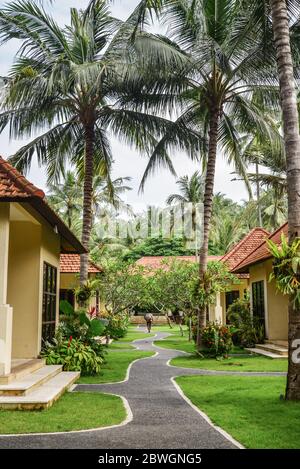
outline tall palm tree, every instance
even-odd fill
[[[48,198],[49,203],[52,207],[66,222],[69,228],[73,230],[73,226],[75,219],[75,217],[79,215],[82,205],[82,192],[75,175],[73,171],[67,171],[63,177],[63,181],[56,184],[48,184],[48,189],[49,193]]]
[[[262,46],[270,53],[270,42],[274,46],[276,53],[276,62],[279,82],[283,129],[285,145],[287,180],[288,209],[289,242],[299,238],[300,234],[300,146],[299,121],[295,80],[295,76],[299,76],[298,70],[300,61],[299,46],[299,23],[300,7],[299,0],[253,0],[244,2],[244,8],[250,10],[251,16],[248,20],[248,28],[252,29],[261,34]],[[293,306],[293,299],[291,294],[289,309],[289,361],[286,394],[286,399],[300,400],[300,364],[293,363],[292,356],[294,349],[294,340],[300,338],[300,311]],[[297,73],[294,74],[294,64],[298,66]]]
[[[233,162],[239,174],[245,174],[245,166],[241,157],[240,132],[246,132],[256,126],[258,133],[270,134],[270,127],[263,115],[266,100],[275,107],[277,97],[272,86],[274,82],[274,72],[265,65],[260,43],[252,36],[245,36],[241,23],[244,13],[240,8],[242,0],[199,0],[187,1],[179,0],[153,1],[149,4],[154,5],[169,22],[172,38],[189,57],[189,63],[185,64],[179,72],[179,76],[186,85],[186,89],[180,96],[178,102],[181,112],[176,122],[180,122],[189,128],[197,129],[207,143],[202,146],[206,161],[206,173],[204,199],[204,213],[203,242],[200,252],[199,272],[201,285],[205,285],[205,276],[207,268],[209,234],[212,209],[215,171],[218,152],[223,152],[227,157],[229,162]],[[171,127],[158,144],[148,164],[142,183],[157,163],[160,154],[166,151],[170,143],[174,141],[174,132]],[[198,323],[198,344],[200,347],[201,331],[206,322],[206,312],[204,308],[199,312]],[[142,11],[146,11],[149,2],[143,1],[139,6],[141,19],[143,19]],[[171,92],[165,92],[163,104],[168,102],[166,95],[170,97],[171,103],[174,98]],[[261,100],[262,88],[267,97]],[[144,94],[141,99],[146,99]]]
[[[147,73],[143,74],[146,61],[152,69],[156,62],[161,70],[170,62],[175,66],[182,56],[158,36],[136,31],[134,45],[131,40],[132,26],[130,22],[124,23],[112,17],[108,9],[108,0],[91,0],[84,10],[70,9],[70,24],[62,28],[46,12],[42,6],[38,6],[33,0],[18,0],[4,6],[0,11],[0,43],[16,38],[21,41],[20,49],[4,86],[2,109],[0,116],[0,131],[9,123],[11,137],[39,135],[14,154],[12,161],[23,173],[30,167],[33,155],[37,155],[38,162],[47,166],[49,179],[56,181],[63,171],[67,159],[84,172],[84,192],[82,242],[88,253],[92,221],[93,175],[103,171],[109,172],[112,158],[108,132],[112,131],[127,143],[135,144],[139,150],[149,149],[166,128],[167,120],[126,108],[126,103],[144,86]],[[88,274],[88,254],[83,254],[81,258],[80,281],[85,282]]]
[[[186,175],[179,178],[176,182],[179,188],[179,193],[172,194],[167,198],[166,203],[169,205],[176,204],[180,204],[181,208],[182,218],[186,217],[190,212],[191,214],[191,234],[195,243],[195,250],[196,258],[198,255],[198,244],[199,242],[198,237],[197,214],[197,208],[203,200],[204,186],[204,179],[202,175],[197,171],[190,177]],[[191,213],[190,211],[190,205],[191,207]]]

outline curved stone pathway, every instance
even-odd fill
[[[174,449],[237,448],[238,444],[214,427],[182,397],[170,379],[174,377],[188,375],[218,375],[235,374],[247,376],[279,376],[285,373],[270,373],[215,371],[181,368],[168,366],[169,360],[177,356],[184,355],[184,352],[156,347],[152,342],[167,337],[168,333],[157,332],[157,336],[135,341],[136,347],[140,350],[158,352],[155,356],[138,360],[131,365],[128,380],[119,383],[92,385],[77,385],[75,391],[87,391],[111,393],[125,397],[132,412],[132,420],[126,425],[101,430],[69,433],[36,435],[20,435],[0,437],[0,448],[97,448],[101,449],[142,448]]]

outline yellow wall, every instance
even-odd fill
[[[276,291],[276,286],[274,281],[269,282],[269,277],[272,270],[272,261],[271,259],[252,266],[249,268],[250,274],[250,291],[252,291],[252,282],[264,281],[265,297],[266,325],[266,338],[270,340],[287,340],[288,336],[288,297]]]
[[[8,302],[13,308],[13,325],[12,358],[29,358],[36,357],[39,352],[39,344],[38,340],[39,334],[39,325],[40,303],[39,293],[40,281],[40,254],[41,232],[41,227],[30,222],[17,221],[10,223],[9,257],[8,272]]]
[[[73,290],[77,287],[79,286],[79,273],[61,273],[60,276],[60,289]],[[96,298],[97,297],[93,296],[90,301],[90,307],[96,307]],[[89,279],[93,279],[97,276],[94,274],[89,274]],[[78,306],[75,299],[75,309],[79,307]]]
[[[33,358],[38,356],[41,348],[43,276],[43,265],[45,261],[59,269],[60,236],[54,233],[53,228],[37,214],[35,219],[29,213],[26,221],[26,210],[18,219],[10,221],[8,279],[8,301],[13,308],[13,333],[12,354],[13,358]],[[57,285],[57,295],[59,295],[59,270],[58,270]],[[58,319],[58,303],[59,296],[57,296],[57,321]]]

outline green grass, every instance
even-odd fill
[[[124,338],[120,338],[118,342],[132,342],[132,341],[141,339],[153,337],[156,334],[152,334],[135,331],[129,331]]]
[[[131,351],[119,350],[121,351],[109,351],[105,357],[106,363],[103,364],[101,373],[99,375],[91,376],[81,376],[78,383],[87,384],[92,384],[116,382],[121,381],[125,379],[127,370],[129,365],[135,360],[143,358],[150,357],[155,353],[151,352],[147,352],[135,350]]]
[[[178,357],[171,360],[170,364],[178,367],[195,368],[211,370],[234,371],[274,371],[283,372],[287,371],[287,359],[271,359],[266,357],[260,356],[230,357],[228,359],[218,360],[211,358],[206,358],[202,359],[196,356],[185,356],[183,357]]]
[[[135,349],[135,347],[129,343],[127,342],[114,341],[108,346],[108,350],[113,349],[133,349],[131,350]]]
[[[285,378],[275,377],[199,376],[201,377],[181,377],[176,379],[186,396],[200,409],[208,415],[214,423],[224,429],[247,448],[281,448],[300,449],[300,402],[287,402],[278,398],[284,393],[285,385]]]
[[[186,336],[181,336],[179,332],[175,332],[177,333],[172,333],[172,335],[162,340],[155,341],[154,344],[158,346],[163,348],[180,350],[185,352],[192,353],[195,351],[195,346],[193,341],[189,342]]]
[[[35,433],[59,432],[75,430],[81,430],[109,426],[121,423],[126,417],[126,412],[122,401],[119,397],[115,396],[97,393],[79,392],[77,393],[65,393],[51,408],[40,411],[23,411],[0,410],[0,434]]]

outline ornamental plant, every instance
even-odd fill
[[[92,375],[100,373],[102,362],[103,364],[103,358],[98,355],[90,346],[84,343],[79,339],[75,339],[71,336],[67,339],[60,340],[59,336],[53,340],[53,343],[46,342],[45,346],[41,354],[42,357],[46,359],[46,365],[63,365],[63,371],[80,371],[82,375]]]
[[[202,338],[203,344],[209,355],[216,357],[222,357],[227,358],[230,351],[232,347],[232,335],[230,327],[213,322],[210,322],[202,331]]]
[[[293,304],[295,309],[300,307],[300,238],[295,239],[290,245],[283,232],[281,235],[281,245],[279,246],[270,240],[266,240],[270,251],[274,258],[273,265],[273,270],[268,281],[275,279],[277,290],[286,295],[291,295],[293,299]]]

